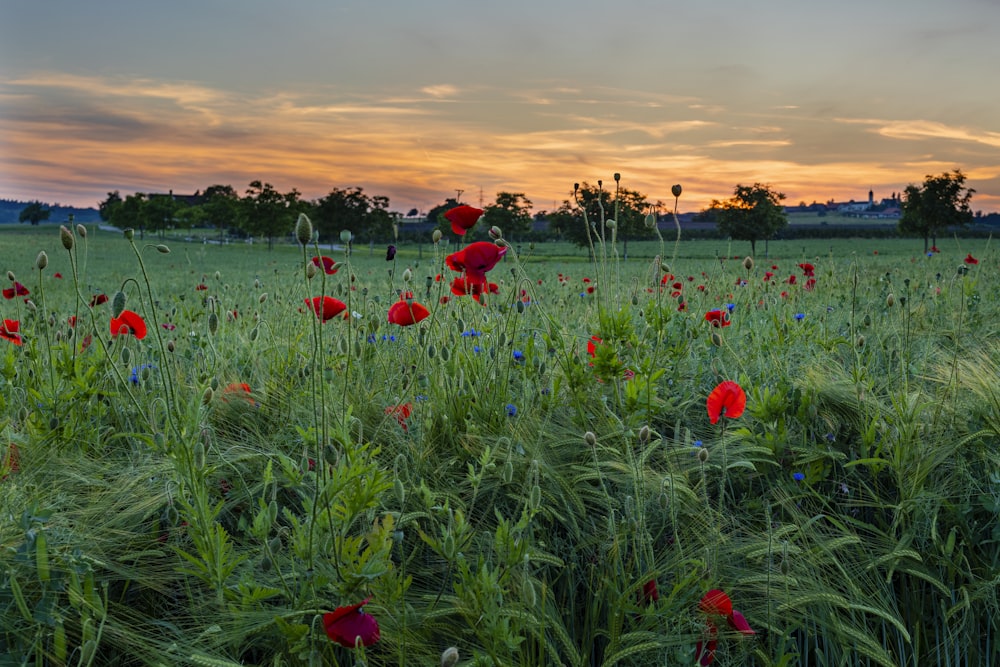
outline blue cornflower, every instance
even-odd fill
[[[929,258],[933,257],[933,252],[928,251],[926,254],[927,257]]]
[[[473,348],[473,352],[476,353],[482,352],[480,346],[476,345]]]
[[[513,359],[516,361],[520,362],[524,360],[524,355],[522,351],[518,350],[514,350],[513,353]]]
[[[506,412],[509,417],[514,417],[517,413],[517,407],[513,404],[506,404]]]
[[[733,312],[735,308],[735,304],[733,303],[730,303],[726,304],[726,309],[731,313]]]
[[[461,334],[462,337],[473,337],[480,336],[482,332],[477,332],[474,328],[467,331],[463,331]]]
[[[804,480],[805,478],[805,474],[801,472],[795,472],[791,475],[795,481],[800,482]]]
[[[692,456],[697,455],[698,449],[703,446],[703,442],[700,440],[695,440],[692,444],[692,453],[691,451]]]
[[[827,441],[831,443],[835,441],[835,437],[834,433],[830,432],[832,433],[827,433],[825,437],[826,437]]]
[[[794,319],[800,321],[804,319],[806,314],[802,313],[797,313],[794,315]]]

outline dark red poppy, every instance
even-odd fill
[[[467,275],[463,275],[455,278],[451,283],[450,290],[454,295],[459,296],[471,295],[476,301],[482,303],[480,299],[481,295],[490,293],[495,294],[499,294],[499,289],[497,283],[491,283],[484,279],[480,280],[472,279]]]
[[[795,275],[791,275],[786,282],[790,285],[794,285],[797,281],[797,277]]]
[[[75,327],[77,322],[77,316],[73,315],[68,317],[67,322],[68,323],[70,327]]]
[[[717,424],[721,416],[733,419],[740,417],[744,412],[746,405],[746,396],[744,391],[735,381],[727,380],[717,385],[709,395],[706,404],[711,424]]]
[[[463,235],[477,223],[484,211],[480,209],[466,205],[461,205],[451,209],[444,213],[445,219],[449,221],[453,232],[458,235]]]
[[[146,324],[140,315],[130,310],[124,310],[119,317],[110,319],[110,328],[112,336],[116,337],[121,334],[129,334],[140,340],[146,336],[147,332]]]
[[[700,667],[707,667],[713,663],[717,649],[718,643],[717,637],[718,633],[717,626],[711,621],[707,621],[706,641],[698,640],[696,647],[696,658]]]
[[[965,264],[972,265],[978,265],[979,261],[969,253],[964,260],[963,260]]]
[[[161,323],[161,327],[165,329],[165,330],[172,331],[176,328],[176,325],[172,323],[168,322]]]
[[[431,314],[425,306],[411,299],[402,299],[391,306],[388,312],[388,321],[399,326],[409,326],[417,323],[429,316]]]
[[[816,281],[814,278],[809,278],[802,287],[807,291],[811,291],[815,288]]]
[[[797,265],[803,270],[803,276],[810,277],[814,276],[815,267],[810,263],[801,263]]]
[[[771,278],[775,275],[774,273],[770,271],[766,271],[764,277],[764,281],[770,281]]]
[[[15,281],[13,287],[3,289],[2,292],[5,299],[12,299],[16,296],[26,296],[30,294],[29,290],[22,284]]]
[[[408,425],[406,420],[409,418],[412,413],[412,403],[408,403],[391,406],[385,408],[385,414],[395,416],[398,423],[404,432],[408,432]]]
[[[387,246],[386,255],[386,261],[392,261],[395,257],[397,250],[395,245],[391,244]]]
[[[940,253],[940,252],[939,248],[935,245],[932,245],[930,249],[930,252],[935,253]],[[876,253],[877,255],[877,250]]]
[[[641,595],[640,603],[648,605],[659,600],[659,595],[656,580],[652,579],[644,584]]]
[[[323,256],[316,256],[311,259],[313,264],[322,269],[328,275],[332,275],[336,273],[339,268],[336,261],[329,257]]]
[[[733,605],[731,600],[727,594],[723,591],[718,589],[714,589],[707,592],[701,599],[699,603],[699,610],[711,616],[718,616],[727,617],[733,613]]]
[[[709,322],[715,327],[725,327],[730,326],[731,322],[730,321],[729,313],[720,309],[714,309],[706,312],[704,318],[705,320]]]
[[[63,277],[61,273],[60,272],[56,272],[53,277],[57,279],[62,279]]]
[[[461,250],[446,257],[446,263],[453,271],[465,272],[468,277],[475,280],[485,280],[485,274],[494,268],[499,261],[504,257],[507,251],[507,247],[499,247],[493,243],[482,241],[471,243]]]
[[[339,300],[329,296],[308,298],[304,300],[306,304],[311,306],[316,315],[325,323],[340,313],[346,310],[346,304]]]
[[[347,648],[354,648],[359,644],[368,647],[376,643],[380,637],[380,630],[376,619],[362,609],[369,602],[370,598],[366,598],[363,602],[349,606],[339,607],[323,616],[324,628],[329,638],[340,645]]]
[[[108,298],[104,293],[93,296],[90,302],[90,306],[94,307],[108,302]]]
[[[203,283],[199,283],[201,284],[196,285],[195,290],[198,291],[204,291],[208,290],[208,286]]]
[[[706,640],[697,642],[696,653],[696,658],[703,667],[710,665],[714,660],[717,647],[718,628],[716,624],[717,619],[725,618],[730,627],[745,635],[752,635],[756,634],[747,621],[743,614],[733,608],[732,601],[726,593],[714,588],[704,595],[699,604],[699,610],[708,616],[706,623]]]
[[[18,333],[19,329],[19,321],[15,320],[4,319],[1,327],[0,325],[0,338],[5,339],[18,346],[22,345],[23,340],[22,336]]]

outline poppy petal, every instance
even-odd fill
[[[740,417],[744,412],[746,405],[746,395],[742,388],[735,382],[727,380],[718,384],[709,395],[706,404],[707,410],[711,424],[717,424],[721,416],[733,419]]]
[[[702,598],[699,604],[699,609],[706,614],[728,617],[733,613],[733,609],[731,600],[727,594],[721,590],[714,589],[707,592]]]
[[[740,632],[745,635],[752,635],[756,634],[742,613],[734,609],[732,613],[727,617],[728,623],[731,628]]]

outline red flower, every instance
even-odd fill
[[[15,281],[13,288],[6,288],[2,290],[4,298],[8,299],[12,299],[16,296],[26,296],[30,294],[29,290],[22,284]]]
[[[201,284],[196,285],[195,290],[198,291],[204,291],[208,290],[208,286],[203,283],[199,283]]]
[[[940,251],[936,245],[932,245],[930,251],[933,253],[940,253]],[[876,253],[877,255],[877,250]]]
[[[339,270],[336,261],[329,257],[323,256],[316,256],[311,259],[313,264],[322,269],[328,275],[333,275]]]
[[[390,307],[388,313],[388,321],[399,326],[409,326],[417,323],[424,319],[430,315],[428,309],[421,304],[410,299],[401,299]]]
[[[715,327],[727,327],[731,324],[728,312],[725,312],[720,309],[714,309],[706,312],[704,318],[705,320],[709,322]]]
[[[493,269],[496,265],[505,255],[507,251],[506,247],[501,248],[492,243],[481,241],[470,244],[461,250],[446,257],[446,263],[453,271],[465,272],[470,279],[484,281],[486,272]]]
[[[346,310],[347,306],[341,301],[329,296],[315,297],[311,299],[307,298],[304,300],[307,305],[311,305],[312,309],[316,314],[324,323],[342,312]]]
[[[110,324],[111,335],[115,337],[121,334],[130,334],[140,340],[146,336],[147,330],[144,320],[135,312],[128,310],[123,310],[119,317],[111,319]]]
[[[717,424],[721,416],[732,419],[740,417],[744,412],[746,404],[746,395],[742,388],[734,381],[726,380],[717,385],[709,395],[706,404],[711,424]]]
[[[467,205],[461,205],[451,209],[444,213],[444,218],[451,223],[452,231],[458,235],[463,235],[477,223],[484,211]]]
[[[252,406],[256,406],[256,401],[253,399],[251,387],[245,383],[234,383],[229,384],[222,390],[221,401],[228,403],[230,398],[237,399],[243,399]]]
[[[406,420],[409,418],[412,413],[412,403],[408,403],[392,406],[385,408],[385,415],[393,415],[404,432],[408,432],[408,425]]]
[[[964,260],[965,263],[969,265],[976,265],[979,263],[978,258],[973,257],[970,252]],[[5,297],[6,295],[6,289],[5,291]]]
[[[93,296],[90,302],[90,307],[94,307],[105,303],[108,301],[108,297],[104,293]]]
[[[0,461],[0,469],[3,469],[7,471],[1,479],[6,479],[8,474],[12,473],[16,473],[20,471],[19,460],[19,451],[17,445],[11,442],[8,447],[5,456]]]
[[[642,604],[649,604],[659,600],[659,595],[656,580],[652,579],[643,585],[640,602]]]
[[[337,608],[332,612],[323,615],[323,620],[325,631],[330,639],[344,647],[355,648],[359,642],[366,647],[371,646],[380,639],[380,630],[376,619],[363,611],[362,607],[369,602],[370,598],[366,598],[362,603]]]
[[[790,285],[792,285],[796,284],[797,279],[795,275],[791,275],[786,282]]]
[[[75,327],[77,322],[77,316],[73,315],[68,317],[67,322],[68,323],[70,327]]]
[[[774,275],[774,273],[770,271],[766,271],[764,277],[764,281],[770,281],[770,280]]]
[[[161,327],[165,329],[165,330],[172,331],[176,328],[176,325],[172,323],[166,322],[165,322],[161,324]]]
[[[803,290],[804,289],[808,291],[812,291],[817,281],[813,278],[809,278],[803,286]]]
[[[488,293],[499,294],[499,289],[497,283],[491,283],[485,280],[473,280],[469,276],[465,275],[454,279],[450,289],[452,293],[458,296],[471,295],[476,301],[481,303],[480,296]]]
[[[711,616],[720,616],[725,617],[733,614],[733,607],[732,602],[728,595],[723,591],[718,589],[714,589],[707,592],[700,601],[699,606],[699,610]]]
[[[57,279],[62,279],[63,277],[61,273],[60,272],[56,272],[53,277]]]
[[[599,337],[593,334],[588,341],[587,346],[587,351],[589,356],[594,357],[596,356],[597,345],[603,343],[603,340]]]
[[[810,263],[801,263],[797,265],[803,270],[803,276],[810,277],[814,276],[815,267]]]
[[[707,643],[699,640],[696,647],[696,658],[700,667],[707,667],[714,661],[718,643],[717,638],[718,631],[716,626],[712,621],[707,621]]]
[[[717,644],[718,629],[715,620],[723,616],[731,628],[745,635],[754,635],[755,631],[750,626],[743,614],[733,608],[732,602],[726,593],[714,588],[704,595],[699,604],[699,610],[708,615],[707,624],[707,642],[698,641],[696,649],[696,656],[701,666],[706,667],[714,661]]]
[[[0,326],[0,338],[3,338],[11,342],[15,345],[20,346],[23,341],[22,336],[18,333],[19,329],[19,321],[13,320],[5,319],[2,326]]]

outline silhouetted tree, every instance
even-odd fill
[[[330,239],[337,239],[342,230],[349,230],[355,236],[370,242],[378,240],[386,241],[392,238],[394,217],[388,210],[389,198],[384,196],[368,197],[360,186],[347,189],[334,188],[327,196],[317,202],[313,222],[315,228],[320,232],[321,236]]]
[[[119,207],[123,202],[118,190],[112,192],[109,192],[107,198],[103,201],[99,203],[99,215],[102,221],[110,222],[115,208]]]
[[[615,190],[606,190],[600,180],[596,186],[584,183],[574,190],[574,203],[565,200],[556,212],[549,214],[550,227],[567,239],[583,247],[590,246],[591,240],[602,239],[610,242],[612,235],[607,226],[608,220],[615,220],[615,236],[623,245],[623,252],[627,257],[627,243],[629,239],[649,238],[655,232],[647,230],[644,225],[645,214],[650,207],[645,195],[637,191],[619,187]],[[584,221],[584,210],[590,227],[588,239],[588,228]]]
[[[929,251],[929,240],[935,245],[938,232],[950,226],[965,226],[973,220],[970,204],[974,189],[964,187],[966,176],[957,169],[950,173],[944,173],[939,176],[926,176],[924,183],[919,187],[913,184],[907,186],[902,196],[902,214],[898,224],[899,231],[904,234],[914,234],[924,238],[924,253]]]
[[[497,192],[495,203],[485,206],[482,222],[484,222],[487,230],[494,225],[500,228],[506,236],[515,236],[526,233],[531,229],[532,217],[530,212],[533,204],[526,197],[524,193]]]
[[[33,225],[38,225],[41,221],[48,220],[50,215],[50,209],[39,201],[35,201],[30,203],[19,213],[19,223],[29,222]]]
[[[787,217],[780,202],[785,199],[785,195],[772,189],[769,185],[756,183],[751,186],[735,185],[733,198],[723,201],[713,200],[710,208],[714,210],[719,231],[733,239],[749,241],[751,245],[751,255],[755,255],[756,241],[771,239],[774,234],[788,224]]]
[[[290,232],[302,207],[300,200],[300,194],[295,188],[287,193],[278,192],[271,184],[255,180],[250,183],[244,197],[240,201],[241,216],[240,214],[241,227],[246,233],[267,238],[269,249],[273,249],[273,241],[275,237],[282,236]]]

